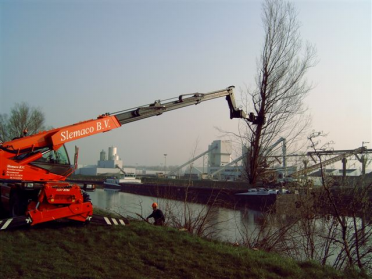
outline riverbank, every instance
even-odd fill
[[[110,226],[84,225],[73,223],[49,223],[26,229],[11,231],[4,231],[0,233],[0,267],[2,278],[61,278],[212,278],[368,278],[355,273],[340,273],[329,267],[323,267],[311,262],[298,262],[272,254],[208,240],[193,236],[188,233],[165,227],[156,227],[140,221],[131,221],[130,226]]]
[[[213,205],[221,207],[233,208],[240,207],[248,207],[259,210],[265,210],[272,207],[278,198],[278,195],[268,195],[240,196],[235,194],[247,192],[249,184],[241,182],[228,182],[201,180],[194,180],[158,179],[143,179],[142,184],[134,183],[120,183],[119,191],[134,194],[183,201],[196,203]],[[82,185],[90,182],[87,180],[75,180],[71,179],[68,181]],[[104,188],[103,182],[94,182],[97,189],[98,188]],[[286,197],[281,197],[282,201]],[[280,195],[284,196],[288,195]]]
[[[249,183],[243,182],[217,181],[205,180],[189,180],[173,179],[143,178],[141,184],[121,183],[120,191],[128,193],[183,201],[214,205],[221,207],[234,208],[241,208],[248,207],[256,210],[265,211],[268,209],[280,212],[288,212],[288,208],[292,208],[295,212],[298,207],[306,200],[312,199],[319,209],[324,213],[333,214],[333,207],[329,207],[329,202],[323,192],[323,188],[309,189],[288,187],[293,194],[253,196],[244,195],[240,196],[235,194],[247,192],[250,187]],[[363,188],[358,189],[343,187],[336,187],[331,190],[334,201],[339,209],[346,217],[356,212],[358,216],[362,214],[350,209],[350,204],[355,203],[359,203],[358,199],[361,199],[360,194]],[[71,179],[70,182],[82,184],[86,183],[90,180]],[[372,190],[369,190],[365,198],[369,199],[369,204],[372,204]],[[96,188],[103,188],[103,181],[95,181]],[[299,195],[294,194],[296,191]]]
[[[214,188],[191,186],[186,187],[184,186],[169,185],[153,184],[136,184],[126,183],[120,185],[120,191],[133,194],[149,196],[182,201],[211,205],[230,208],[243,207],[247,207],[254,208],[258,210],[264,210],[272,206],[277,201],[277,195],[263,195],[261,196],[257,195],[251,196],[247,195],[243,196],[235,195],[247,191],[240,189]]]

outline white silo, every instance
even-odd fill
[[[112,146],[110,148],[109,146],[108,153],[109,151],[108,156],[108,160],[115,160],[115,157],[117,153],[117,148]]]

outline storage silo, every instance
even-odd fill
[[[100,153],[100,161],[105,161],[106,159],[106,153],[103,149]]]
[[[209,147],[210,153],[208,157],[209,159],[209,167],[220,167],[225,165],[231,162],[232,145],[231,141],[223,140],[217,140],[212,142],[212,143]]]
[[[117,152],[117,148],[112,146],[110,148],[109,146],[108,153],[109,151],[108,156],[108,160],[115,160],[115,159]]]

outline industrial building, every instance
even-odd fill
[[[185,169],[184,178],[202,179],[212,179],[228,181],[234,181],[240,179],[242,171],[242,166],[238,164],[241,161],[242,157],[238,158],[238,160],[232,160],[232,142],[228,140],[215,140],[209,145],[207,150],[186,163],[180,166],[177,170],[174,170],[169,174],[174,173],[186,165],[190,166],[190,164],[201,157],[203,157],[203,167],[191,167]],[[206,167],[204,167],[204,156],[208,156],[208,162]]]
[[[171,178],[204,179],[209,179],[227,181],[233,181],[242,179],[244,155],[232,161],[232,142],[228,140],[215,140],[209,145],[207,150],[183,164],[177,168],[167,171],[164,175]],[[134,173],[138,176],[159,176],[160,172],[163,176],[164,173],[157,170],[131,168],[123,167],[123,162],[120,158],[116,147],[110,146],[107,154],[103,149],[100,153],[99,160],[96,165],[81,166],[76,170],[75,174],[88,175],[96,175],[119,176],[123,173],[120,169],[127,173]],[[193,162],[199,159],[199,167],[194,164]],[[246,148],[243,148],[242,153],[246,152]]]
[[[100,153],[100,159],[97,163],[97,165],[78,166],[78,168],[75,172],[75,174],[88,175],[98,175],[115,176],[120,177],[122,174],[121,168],[125,173],[135,173],[137,169],[133,168],[123,168],[123,162],[120,158],[117,152],[117,148],[112,146],[108,148],[108,153],[106,157],[106,151],[102,150]]]
[[[232,151],[232,145],[231,141],[223,140],[215,140],[208,146],[208,150],[204,152],[200,155],[195,157],[191,160],[177,169],[168,171],[165,175],[174,177],[191,176],[198,179],[207,178],[209,174],[214,174],[212,178],[220,180],[237,180],[241,175],[241,167],[236,164],[230,165],[232,161],[231,155]],[[134,173],[139,176],[156,176],[160,172],[156,170],[140,169],[123,167],[123,162],[120,158],[116,147],[110,146],[107,153],[103,150],[101,151],[97,165],[79,166],[75,173],[75,174],[88,175],[109,175],[118,176],[122,173],[119,169],[123,169],[127,173]],[[208,155],[207,165],[204,169],[204,157],[203,160],[203,167],[190,167],[191,162]],[[181,169],[185,166],[185,170]]]
[[[173,178],[196,179],[210,179],[224,181],[246,180],[244,168],[247,164],[246,160],[247,148],[243,145],[242,156],[232,160],[232,142],[228,140],[215,140],[209,145],[207,150],[176,168],[162,171],[145,168],[140,169],[123,167],[123,162],[118,155],[117,148],[112,146],[108,148],[108,154],[103,149],[100,153],[99,160],[96,165],[90,166],[80,166],[75,173],[83,175],[101,175],[121,177],[124,172],[128,174],[135,174],[138,176],[153,176]],[[292,178],[287,176],[292,174],[304,175],[303,173],[306,169],[308,176],[306,179],[314,180],[314,186],[319,184],[319,176],[316,171],[319,169],[319,163],[309,167],[305,165],[303,169],[299,170],[294,166],[286,166],[286,150],[285,139],[281,138],[266,150],[262,152],[266,155],[275,147],[282,143],[282,152],[281,156],[282,162],[281,166],[268,167],[267,172],[270,177],[265,177],[265,180],[279,182]],[[370,152],[371,150],[357,148],[356,150],[342,151],[334,151],[332,152],[340,155],[324,161],[321,165],[325,166],[334,163],[342,159],[346,163],[346,156],[356,156],[360,152]],[[334,169],[326,170],[327,174],[334,177],[340,176],[343,172],[343,176],[361,176],[357,169],[351,170],[347,170],[344,163],[344,170]],[[362,157],[364,172],[365,174],[371,171],[365,171],[366,160]],[[194,162],[199,159],[198,167]],[[300,176],[292,176],[295,178]]]

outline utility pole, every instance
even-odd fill
[[[164,176],[166,176],[166,158],[167,154],[164,154]]]
[[[362,164],[362,181],[363,185],[361,186],[364,186],[364,182],[366,170],[367,160],[367,156],[363,154],[360,159],[358,157],[358,159]],[[364,142],[363,140],[362,145],[363,148],[364,146],[364,144],[370,143],[368,142]]]
[[[346,178],[346,173],[347,167],[346,162],[347,164],[347,160],[348,159],[344,158],[342,160],[343,169],[341,170],[343,171],[342,174],[343,172],[342,177],[342,186],[345,186]]]

